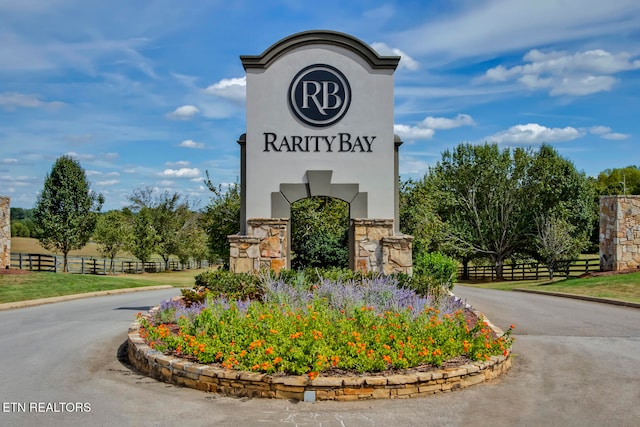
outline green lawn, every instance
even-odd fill
[[[524,289],[528,289],[540,291],[555,292],[588,296],[640,303],[640,272],[633,273],[585,278],[581,278],[557,279],[552,282],[548,280],[525,281],[485,282],[461,281],[458,283],[468,286],[503,290]]]
[[[25,274],[0,274],[0,303],[15,302],[43,298],[92,292],[160,285],[170,285],[176,287],[191,287],[194,283],[194,276],[205,270],[185,270],[187,271],[133,275],[98,276],[90,275],[36,272]]]

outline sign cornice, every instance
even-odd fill
[[[325,30],[313,30],[297,33],[282,39],[268,48],[261,55],[242,55],[240,56],[244,69],[267,69],[272,63],[285,54],[295,49],[305,46],[318,44],[338,46],[358,54],[362,58],[374,69],[384,69],[395,70],[400,60],[400,56],[381,56],[367,44],[356,38],[347,34],[335,31]]]

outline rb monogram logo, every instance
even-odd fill
[[[326,127],[338,122],[346,113],[351,103],[351,90],[347,79],[339,70],[329,65],[315,64],[305,68],[296,75],[292,81],[289,90],[289,106],[299,120],[314,127]]]

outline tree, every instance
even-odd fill
[[[623,168],[606,169],[599,174],[595,184],[597,193],[600,195],[640,195],[640,167],[631,165]]]
[[[236,183],[225,188],[221,184],[215,185],[210,179],[207,171],[207,177],[205,183],[213,195],[205,210],[202,222],[208,237],[208,242],[210,253],[214,258],[222,259],[225,265],[228,265],[230,256],[230,247],[227,236],[237,234],[240,229],[240,188]]]
[[[537,152],[520,148],[500,150],[496,144],[477,145],[461,144],[452,153],[448,150],[443,153],[442,161],[430,169],[425,179],[427,187],[431,193],[435,211],[446,224],[446,233],[452,245],[468,256],[489,258],[496,268],[497,279],[503,279],[503,263],[519,254],[543,258],[535,239],[538,234],[536,219],[545,216],[550,216],[569,225],[566,229],[576,241],[583,241],[590,228],[593,217],[591,206],[594,191],[585,175],[577,171],[571,162],[559,156],[552,147],[543,144]]]
[[[131,253],[143,263],[143,270],[145,262],[148,262],[151,256],[156,250],[158,244],[159,238],[153,223],[153,219],[151,209],[143,206],[134,216],[133,223],[133,230],[130,249]]]
[[[110,259],[110,272],[114,272],[114,259],[120,251],[124,250],[130,245],[132,229],[132,225],[129,217],[124,212],[114,210],[99,216],[93,236],[93,240],[99,245],[99,250],[102,255]]]
[[[176,254],[178,258],[183,266],[191,259],[196,260],[199,264],[208,257],[207,235],[201,224],[202,214],[194,212],[178,233],[178,244]]]
[[[170,256],[177,254],[179,244],[178,239],[178,233],[187,221],[191,213],[188,200],[183,200],[179,193],[173,193],[165,192],[155,197],[153,188],[147,187],[146,188],[135,190],[129,198],[132,203],[131,208],[135,211],[146,208],[150,217],[152,226],[155,230],[157,240],[155,250],[163,258],[165,265],[165,270],[169,270],[169,264]]]
[[[595,191],[591,180],[582,172],[577,171],[572,162],[560,156],[551,146],[544,144],[533,155],[527,179],[522,185],[527,187],[526,196],[528,212],[531,217],[531,225],[535,227],[530,234],[540,237],[540,228],[545,229],[549,239],[549,234],[563,234],[567,240],[562,246],[564,260],[575,258],[587,245],[593,224],[599,220],[598,208],[594,207]],[[537,244],[532,244],[523,252],[542,262],[549,258],[548,249],[541,253]]]
[[[292,268],[319,267],[348,267],[349,258],[348,243],[349,217],[348,204],[341,200],[329,197],[317,196],[300,200],[292,204],[291,211],[291,240]]]
[[[575,259],[585,245],[586,240],[580,236],[576,237],[575,227],[563,219],[553,216],[545,216],[539,217],[536,222],[537,228],[536,244],[538,259],[546,265],[549,273],[549,279],[553,279],[555,273],[567,265],[568,261]]]
[[[501,279],[504,261],[521,248],[526,240],[527,219],[522,201],[523,194],[520,183],[526,174],[527,160],[527,153],[521,149],[510,150],[506,149],[501,151],[496,144],[473,145],[461,143],[453,152],[446,150],[435,167],[429,169],[426,179],[427,188],[433,195],[435,210],[442,220],[447,223],[446,233],[451,245],[461,252],[488,257],[495,264],[497,278]]]
[[[63,271],[68,272],[68,253],[72,250],[83,248],[89,240],[95,227],[98,212],[104,201],[102,195],[98,195],[90,190],[90,185],[83,170],[78,161],[69,156],[62,156],[56,160],[51,171],[45,178],[43,191],[39,194],[34,211],[34,222],[36,226],[40,243],[47,249],[62,253],[64,258]]]

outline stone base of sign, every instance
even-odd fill
[[[349,240],[350,244],[350,267],[354,270],[389,274],[398,273],[412,274],[412,245],[413,237],[408,235],[394,235],[394,219],[351,219]],[[230,271],[237,273],[256,273],[262,270],[272,270],[277,272],[284,268],[290,268],[289,233],[290,220],[282,218],[248,219],[248,235],[228,235],[230,246]]]
[[[262,219],[249,219],[248,224],[248,236],[234,235],[228,236],[230,244],[230,271],[237,273],[256,273],[262,270],[272,270],[277,272],[284,268],[289,268],[288,253],[288,229],[289,219],[278,219],[264,218]]]
[[[10,198],[0,196],[0,269],[5,269],[10,268],[10,251],[11,253],[10,244],[11,240],[10,219]]]
[[[600,267],[602,271],[619,271],[640,268],[640,196],[601,196],[600,201]]]
[[[351,221],[350,238],[353,248],[350,254],[350,265],[352,269],[367,272],[376,272],[388,274],[396,272],[411,274],[412,270],[412,236],[404,235],[394,235],[394,219],[355,219]]]

